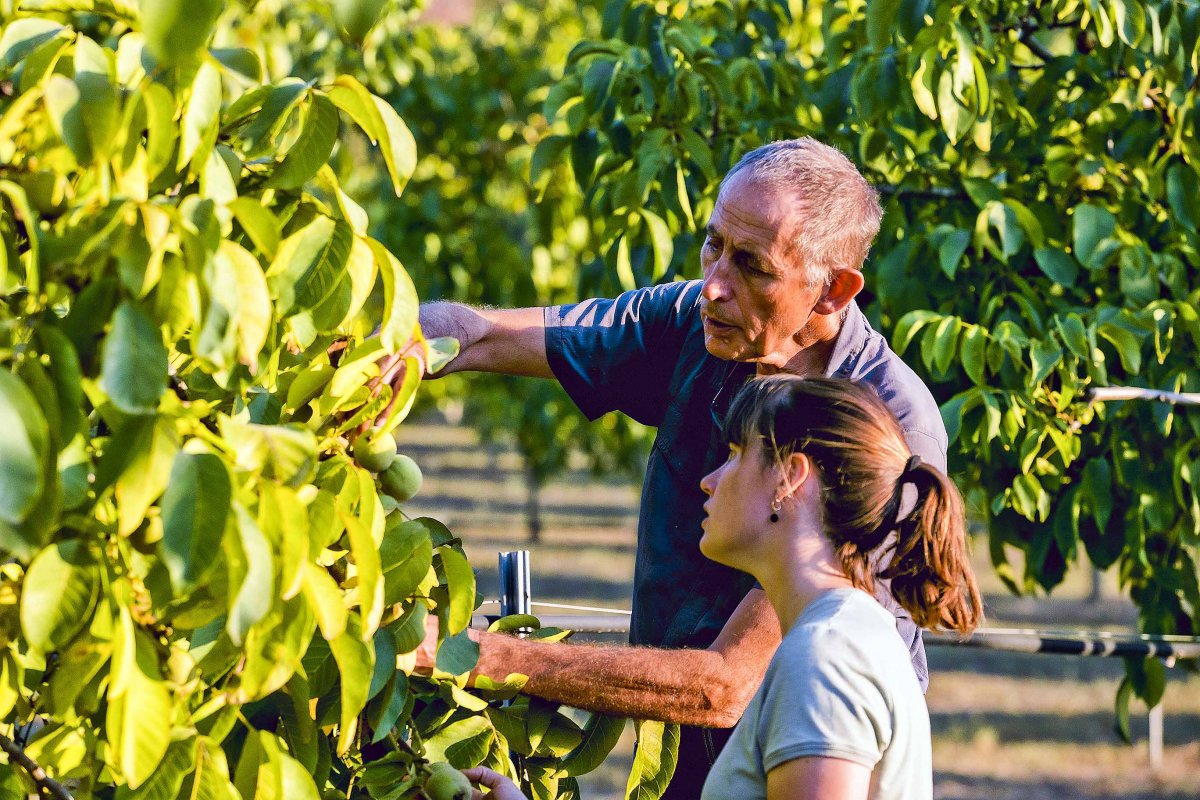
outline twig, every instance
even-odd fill
[[[906,186],[886,184],[876,187],[881,194],[889,196],[898,196],[902,195],[930,199],[968,199],[968,195],[964,192],[948,187],[911,188]]]
[[[1019,35],[1019,39],[1032,53],[1040,58],[1045,62],[1051,62],[1055,57],[1048,49],[1033,37],[1033,32],[1038,28],[1035,26],[1023,26]]]
[[[43,792],[58,800],[73,800],[72,796],[63,785],[48,777],[43,768],[34,761],[12,740],[0,733],[0,749],[7,753],[11,761],[24,769]]]

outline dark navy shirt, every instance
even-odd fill
[[[658,430],[648,464],[641,498],[630,639],[632,643],[668,647],[709,647],[755,581],[751,576],[706,559],[698,549],[705,496],[700,487],[701,478],[726,459],[718,422],[740,386],[755,373],[756,365],[720,360],[706,351],[699,308],[701,281],[671,283],[626,292],[615,299],[596,299],[545,309],[547,357],[554,374],[581,410],[591,419],[616,410]],[[911,450],[928,462],[945,471],[947,438],[937,404],[921,380],[890,349],[883,337],[872,329],[855,303],[849,305],[825,375],[871,384],[899,420]],[[929,677],[919,631],[889,595],[880,598],[898,617],[898,627],[913,656],[914,665],[923,687]]]

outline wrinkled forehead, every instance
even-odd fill
[[[752,231],[760,237],[792,242],[803,210],[796,195],[785,188],[759,178],[749,171],[742,171],[729,178],[722,184],[713,213],[712,222],[718,227],[730,227]]]

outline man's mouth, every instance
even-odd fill
[[[736,327],[731,324],[717,319],[707,314],[703,315],[703,323],[719,329],[730,329]]]

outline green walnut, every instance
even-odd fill
[[[334,0],[332,5],[333,17],[338,26],[352,41],[361,42],[367,35],[378,20],[388,0]]]
[[[387,494],[400,504],[406,502],[417,494],[422,484],[423,478],[420,468],[415,461],[406,455],[401,454],[396,456],[390,466],[381,474],[380,479],[382,487]]]
[[[389,468],[396,457],[396,445],[394,439],[388,434],[373,436],[361,435],[355,442],[353,446],[353,456],[356,463],[360,466],[373,472],[383,472]]]
[[[424,793],[432,800],[470,800],[473,790],[470,782],[464,774],[447,763],[434,763],[429,766],[430,775],[423,786]]]

